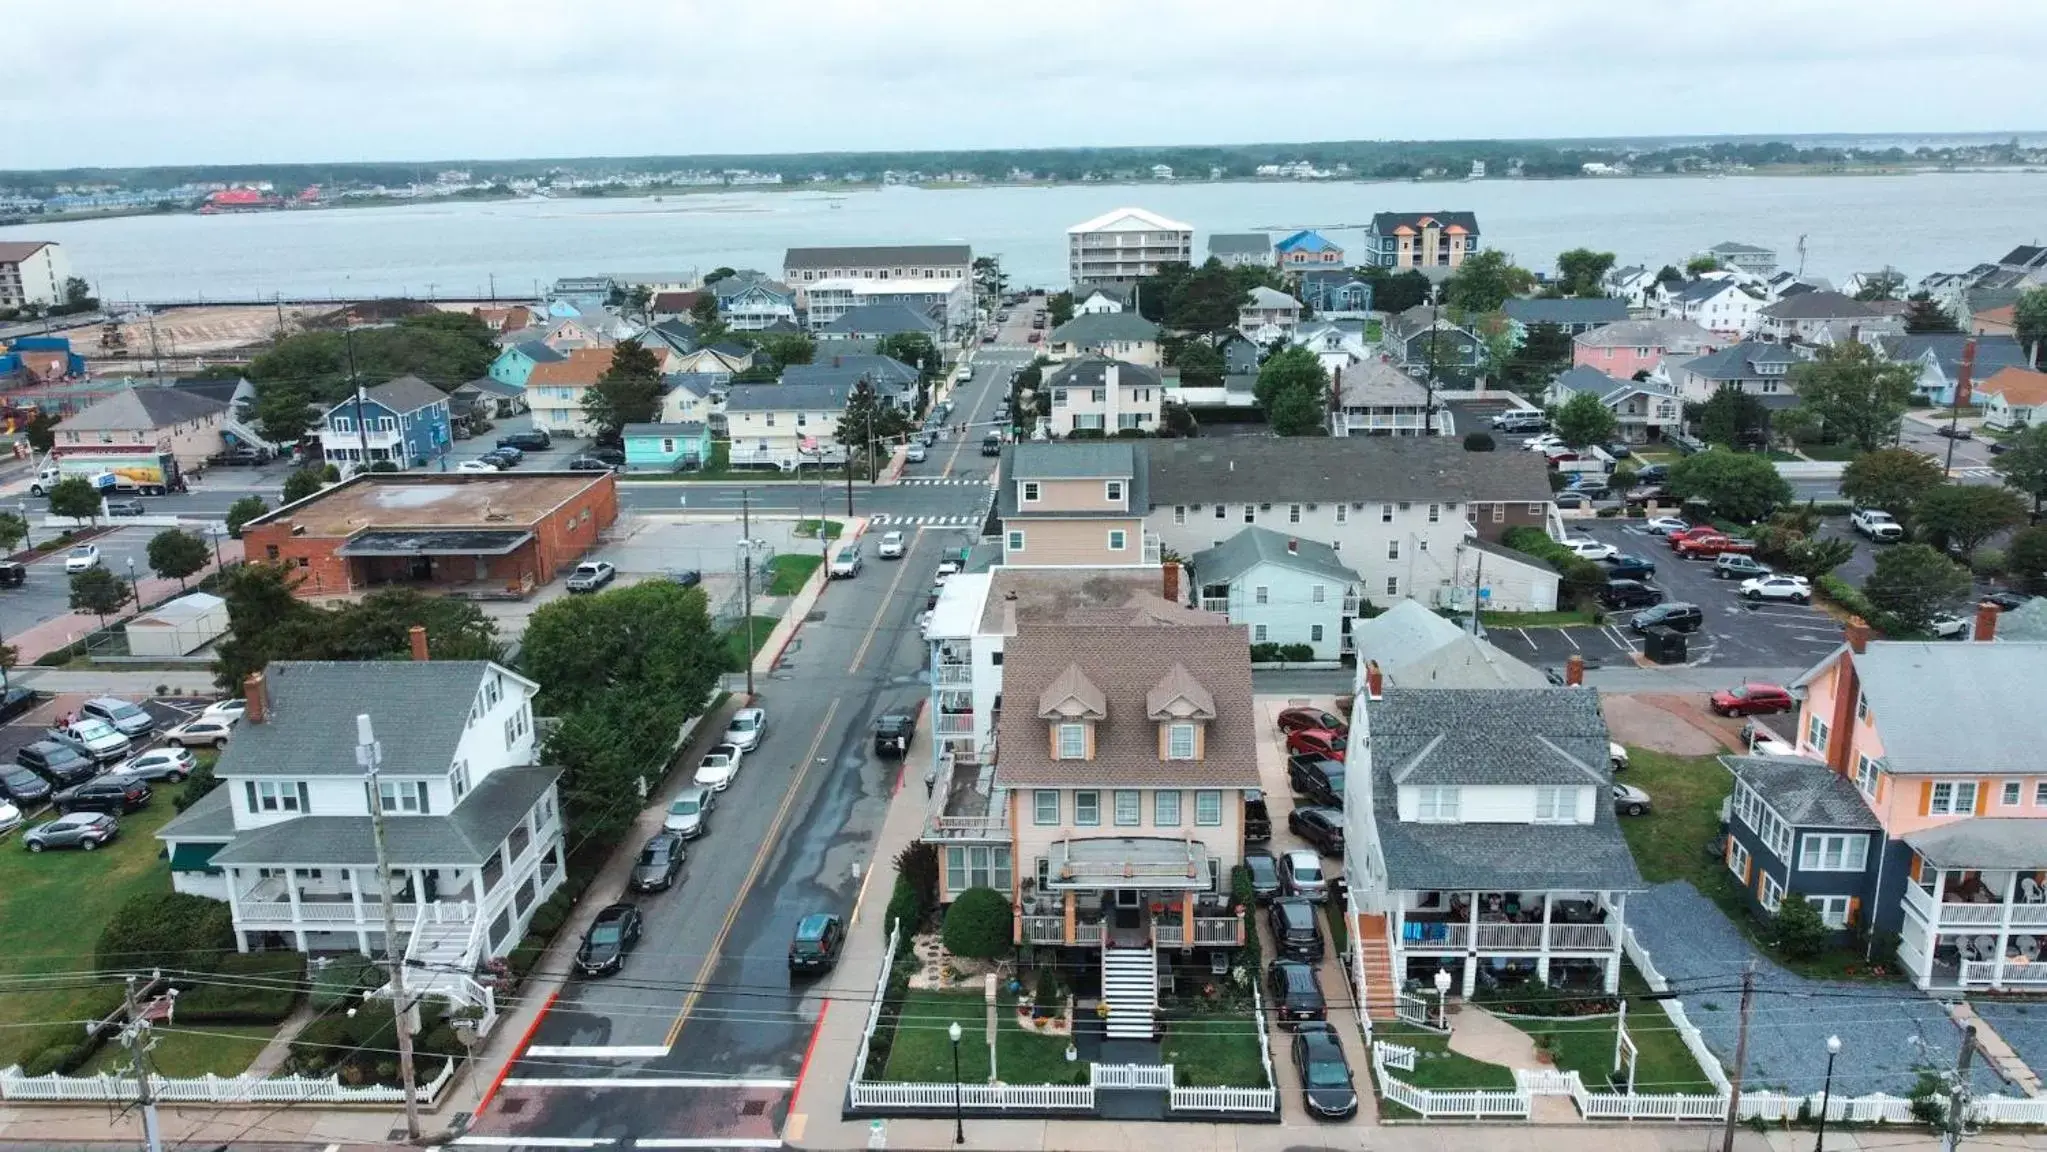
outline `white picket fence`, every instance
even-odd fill
[[[324,1103],[347,1104],[400,1103],[403,1099],[402,1089],[382,1086],[357,1087],[342,1084],[336,1076],[222,1077],[209,1074],[195,1078],[152,1078],[152,1087],[163,1102],[215,1104],[219,1105]],[[38,1077],[24,1076],[18,1065],[0,1069],[0,1101],[61,1101],[132,1102],[139,1098],[139,1084],[134,1078],[104,1074],[93,1076],[64,1076],[54,1073]],[[447,1059],[436,1078],[415,1088],[415,1098],[422,1103],[432,1103],[449,1082],[456,1062]]]
[[[1274,1111],[1277,1105],[1275,1088],[1217,1087],[1174,1087],[1170,1092],[1170,1108],[1175,1111],[1205,1111],[1242,1113]]]
[[[849,1086],[849,1102],[854,1110],[897,1108],[934,1109],[958,1107],[975,1111],[1046,1110],[1092,1111],[1095,1106],[1095,1088],[1091,1085],[1005,1085],[853,1081]]]
[[[1731,1091],[1731,1086],[1718,1057],[1707,1045],[1700,1031],[1689,1019],[1683,1003],[1673,998],[1657,1001],[1690,1054],[1719,1094],[1724,1096]],[[1623,934],[1623,951],[1628,960],[1633,963],[1651,989],[1658,992],[1669,992],[1669,983],[1654,966],[1646,950],[1640,944],[1632,928],[1626,928]]]
[[[1517,1087],[1528,1096],[1570,1096],[1584,1119],[1717,1121],[1726,1117],[1728,1094],[1636,1093],[1595,1092],[1586,1088],[1578,1072],[1544,1069],[1515,1071]],[[1817,1093],[1805,1096],[1755,1090],[1742,1093],[1740,1118],[1768,1121],[1811,1121],[1819,1115],[1824,1099],[1828,1122],[1913,1124],[1912,1099],[1879,1092],[1855,1097]],[[1970,1117],[1976,1124],[2047,1124],[2047,1098],[2035,1099],[1986,1096],[1971,1100]],[[1397,1067],[1389,1058],[1386,1066]]]
[[[1386,1057],[1404,1058],[1411,1070],[1416,1051],[1405,1046],[1374,1043],[1372,1051],[1374,1078],[1383,1097],[1415,1112],[1426,1119],[1527,1119],[1530,1113],[1530,1096],[1518,1087],[1512,1090],[1438,1090],[1421,1088],[1392,1077]]]
[[[887,947],[879,970],[875,991],[871,1001],[869,1014],[853,1064],[852,1079],[857,1083],[863,1077],[868,1059],[870,1042],[878,1023],[900,937],[900,919],[892,922]]]
[[[1403,1071],[1412,1071],[1415,1065],[1416,1050],[1411,1047],[1390,1042],[1374,1042],[1372,1048],[1374,1061],[1387,1067]]]
[[[1173,1068],[1171,1064],[1160,1065],[1138,1064],[1107,1064],[1095,1063],[1090,1066],[1090,1082],[1095,1089],[1166,1090],[1173,1085]]]

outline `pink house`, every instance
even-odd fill
[[[1694,323],[1678,319],[1650,319],[1628,321],[1607,325],[1574,337],[1573,363],[1577,366],[1590,367],[1619,380],[1630,380],[1639,372],[1653,372],[1668,355],[1684,359],[1725,347],[1728,342]]]

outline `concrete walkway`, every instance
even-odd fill
[[[1959,1028],[1975,1027],[1978,1051],[2005,1081],[2013,1085],[2030,1098],[2041,1095],[2042,1083],[2038,1074],[2030,1068],[1988,1021],[1980,1017],[1967,1001],[1947,1002],[1949,1014]]]
[[[1532,1036],[1480,1006],[1466,1003],[1454,1012],[1448,1046],[1452,1051],[1473,1059],[1513,1069],[1535,1069],[1543,1067],[1537,1055]],[[1575,1123],[1582,1119],[1571,1101],[1563,1096],[1537,1096],[1531,1102],[1531,1119],[1538,1123]]]

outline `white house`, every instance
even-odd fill
[[[1077,287],[1099,284],[1128,284],[1155,274],[1167,264],[1192,264],[1192,226],[1140,208],[1125,206],[1067,228],[1070,281]]]
[[[1549,405],[1561,406],[1579,393],[1593,394],[1614,414],[1621,436],[1631,444],[1660,439],[1682,430],[1683,404],[1674,388],[1651,379],[1638,382],[1616,379],[1594,368],[1580,365],[1564,371],[1551,382],[1546,399]]]
[[[1243,529],[1219,546],[1196,554],[1188,562],[1201,607],[1250,628],[1251,643],[1308,644],[1316,661],[1336,661],[1343,655],[1345,632],[1362,590],[1362,577],[1343,564],[1330,546],[1256,526]]]
[[[1823,331],[1855,329],[1865,343],[1874,343],[1879,336],[1897,330],[1897,324],[1868,304],[1841,293],[1832,291],[1816,291],[1783,298],[1762,308],[1759,315],[1761,334],[1774,340],[1815,342]]]
[[[1291,333],[1300,323],[1301,303],[1289,294],[1260,285],[1251,289],[1249,301],[1239,309],[1238,330],[1255,341],[1262,342]]]
[[[427,661],[424,629],[413,629],[414,662],[274,662],[246,683],[247,712],[214,768],[220,785],[156,832],[168,851],[175,890],[227,901],[239,949],[288,948],[306,952],[380,953],[385,933],[370,803],[379,805],[404,956],[427,989],[479,1004],[489,996],[468,974],[485,959],[504,956],[521,940],[534,911],[562,883],[565,862],[556,767],[537,765],[532,700],[539,686],[492,662]],[[367,716],[381,755],[377,788],[372,793],[357,760],[358,718]]]
[[[1050,358],[1060,360],[1081,356],[1098,356],[1155,369],[1161,365],[1159,336],[1161,327],[1133,311],[1112,313],[1084,313],[1053,329],[1048,341]]]
[[[1116,286],[1096,286],[1077,296],[1074,306],[1074,316],[1124,313],[1130,307],[1130,297],[1128,292]]]
[[[1317,319],[1301,323],[1288,337],[1291,344],[1307,348],[1317,356],[1326,372],[1334,379],[1336,373],[1368,359],[1373,353],[1365,338],[1365,327],[1362,321]]]
[[[1093,430],[1110,437],[1123,429],[1158,430],[1165,391],[1159,373],[1145,366],[1091,356],[1060,365],[1044,384],[1052,393],[1048,433],[1063,439],[1078,430]]]
[[[1609,294],[1626,302],[1630,309],[1644,309],[1649,307],[1651,296],[1656,286],[1657,270],[1638,265],[1631,265],[1610,270],[1602,283]]]
[[[1658,286],[1656,306],[1662,316],[1687,320],[1720,336],[1739,339],[1756,332],[1764,302],[1760,295],[1730,273],[1709,273],[1698,279],[1681,283],[1665,283]]]
[[[2047,374],[2009,365],[1975,387],[1975,392],[1983,408],[1985,425],[1993,429],[2019,429],[2039,426],[2047,415]]]
[[[1337,437],[1360,436],[1418,436],[1444,433],[1448,417],[1447,409],[1430,414],[1428,392],[1424,385],[1382,358],[1374,357],[1332,371],[1336,403],[1330,415],[1330,434]]]
[[[840,464],[846,460],[846,449],[836,439],[837,426],[853,389],[849,383],[820,383],[816,384],[743,384],[733,386],[726,398],[725,411],[731,466],[769,466],[791,472],[804,464]]]

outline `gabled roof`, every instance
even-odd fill
[[[1412,212],[1408,213],[1388,212],[1375,213],[1371,222],[1371,232],[1380,235],[1391,235],[1401,229],[1417,231],[1432,225],[1447,231],[1459,231],[1474,235],[1479,233],[1475,213],[1467,211],[1452,212]]]
[[[783,269],[829,270],[834,268],[867,267],[928,266],[966,267],[971,264],[971,247],[964,244],[927,245],[800,247],[786,249]]]
[[[1318,253],[1330,251],[1341,251],[1341,248],[1314,230],[1301,230],[1275,242],[1271,247],[1282,253],[1300,252],[1307,253]]]
[[[1587,347],[1633,347],[1660,348],[1678,351],[1693,351],[1721,343],[1721,338],[1693,322],[1679,318],[1627,320],[1593,329],[1574,337],[1574,343]]]
[[[1575,393],[1582,392],[1598,396],[1605,404],[1612,405],[1634,393],[1673,398],[1677,395],[1672,389],[1648,380],[1641,381],[1621,380],[1588,366],[1579,365],[1566,370],[1553,380],[1553,385],[1562,392]]]
[[[1267,233],[1216,233],[1210,235],[1207,242],[1207,252],[1214,256],[1267,256],[1274,246]]]
[[[1539,454],[1524,452],[1466,452],[1458,440],[1440,437],[1214,438],[1144,441],[1140,447],[1148,463],[1149,497],[1153,506],[1254,502],[1403,501],[1440,502],[1491,501],[1549,503],[1550,491],[1546,467]]]
[[[2001,367],[2026,365],[2025,352],[2014,336],[2004,335],[1969,335],[1961,333],[1905,333],[1881,336],[1877,343],[1888,357],[1896,361],[1919,361],[1929,356],[1948,378],[1953,379],[1958,373],[1965,345],[1973,340],[1977,347],[1973,373],[1978,386]]]
[[[1751,785],[1779,816],[1797,828],[1832,828],[1876,831],[1882,827],[1853,783],[1820,761],[1801,757],[1723,755],[1718,759],[1738,779]]]
[[[1263,310],[1274,309],[1298,309],[1301,303],[1291,295],[1259,284],[1250,291],[1250,301],[1244,307]]]
[[[936,335],[942,326],[929,317],[901,303],[877,303],[853,307],[819,331],[821,335],[893,335],[905,333]]]
[[[1116,209],[1068,228],[1068,234],[1109,231],[1155,231],[1192,232],[1192,225],[1170,219],[1142,208],[1126,207]]]
[[[2036,773],[2047,725],[2041,714],[2038,686],[2047,678],[2047,643],[1875,642],[1851,658],[1882,741],[1885,767],[1894,774],[1974,776]],[[1845,647],[1806,675],[1808,679],[1847,653]]]
[[[726,397],[726,412],[761,411],[796,411],[838,413],[843,411],[853,390],[852,383],[799,383],[795,384],[735,384]],[[819,435],[831,435],[831,429],[821,429]]]
[[[1212,720],[1216,716],[1214,697],[1183,664],[1175,663],[1146,695],[1146,717],[1154,721],[1181,720]]]
[[[392,776],[442,776],[451,769],[456,749],[468,726],[470,711],[488,677],[501,675],[508,683],[533,688],[532,682],[488,661],[273,661],[265,668],[266,718],[263,723],[242,722],[215,767],[219,777],[358,777],[361,771],[354,758],[357,714],[371,715],[384,755],[382,770]]]
[[[1867,304],[1835,291],[1813,291],[1785,298],[1765,307],[1761,313],[1765,318],[1785,320],[1830,319],[1857,319],[1878,316],[1878,311]]]
[[[1682,370],[1709,380],[1728,381],[1758,378],[1757,365],[1780,363],[1792,366],[1806,359],[1789,346],[1770,342],[1749,340],[1687,360],[1679,366]]]
[[[1137,476],[1140,466],[1135,446],[1128,442],[1083,440],[1062,442],[1027,441],[1009,446],[1003,461],[1004,480],[1125,479]]]
[[[1039,695],[1038,716],[1042,719],[1077,720],[1099,720],[1106,717],[1106,701],[1102,692],[1077,664],[1069,663]]]
[[[1262,566],[1269,565],[1311,576],[1321,577],[1345,586],[1356,584],[1361,579],[1328,544],[1292,536],[1259,526],[1247,526],[1215,547],[1197,553],[1188,560],[1196,582],[1202,584],[1230,584]],[[1340,602],[1340,596],[1329,599],[1332,604]]]
[[[1557,299],[1535,298],[1530,299],[1516,298],[1505,301],[1502,309],[1507,318],[1526,325],[1545,323],[1564,325],[1617,323],[1629,319],[1626,302],[1617,298],[1567,298]]]
[[[1338,405],[1343,408],[1421,406],[1427,403],[1428,389],[1404,372],[1382,359],[1374,357],[1341,369],[1337,375]]]
[[[1731,291],[1752,295],[1737,280],[1721,277],[1704,277],[1687,282],[1669,292],[1674,299],[1687,303],[1704,303]]]
[[[789,365],[782,370],[781,381],[785,385],[834,384],[850,387],[863,379],[879,391],[913,387],[919,378],[915,368],[891,357],[870,353],[849,353],[825,356],[808,365]]]
[[[519,766],[490,771],[447,815],[409,816],[385,821],[385,855],[393,865],[476,865],[488,861],[562,773],[559,767]],[[375,867],[378,857],[373,819],[366,814],[358,816],[315,815],[304,816],[240,832],[212,858],[215,865]],[[235,739],[244,739],[246,725]]]
[[[27,259],[41,249],[53,246],[54,242],[40,241],[0,241],[0,263],[18,263]]]
[[[626,438],[659,438],[700,439],[708,435],[708,425],[701,422],[679,422],[675,423],[645,423],[623,425],[621,435]]]
[[[407,374],[366,390],[366,398],[392,412],[405,415],[446,401],[447,394],[416,376]]]
[[[115,431],[165,428],[222,414],[228,409],[225,403],[180,388],[143,385],[116,392],[63,419],[62,425],[65,431]]]
[[[546,386],[588,386],[594,384],[611,366],[614,353],[612,348],[573,348],[556,361],[536,363],[528,379],[528,388]]]
[[[1054,343],[1090,346],[1112,342],[1138,343],[1157,341],[1161,326],[1132,311],[1115,313],[1081,313],[1052,331],[1051,338]]]
[[[1108,372],[1112,367],[1116,370],[1119,387],[1163,387],[1162,377],[1158,371],[1147,367],[1099,356],[1087,356],[1063,364],[1051,373],[1044,386],[1048,388],[1074,387],[1085,388],[1107,387]]]
[[[2039,406],[2047,403],[2047,373],[2038,372],[2015,366],[2006,366],[1974,386],[1974,392],[1979,395],[1988,394],[2000,394],[2008,405],[2027,406]]]
[[[455,388],[453,393],[474,393],[513,398],[525,396],[525,390],[515,385],[509,384],[488,376],[484,376],[469,381]]]

